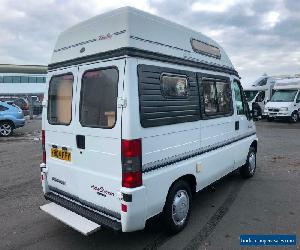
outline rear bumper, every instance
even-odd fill
[[[122,228],[121,221],[116,218],[106,216],[100,212],[97,211],[81,205],[75,202],[58,195],[51,192],[49,192],[44,195],[46,199],[55,203],[83,217],[87,218],[87,219],[105,227],[110,228],[116,231],[121,231]]]

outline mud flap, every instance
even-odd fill
[[[102,225],[99,225],[63,207],[52,202],[52,203],[47,204],[39,207],[39,208],[62,222],[76,230],[85,235],[88,235],[100,229]]]

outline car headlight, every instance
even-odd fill
[[[288,111],[288,108],[287,107],[284,107],[280,108],[280,111]]]

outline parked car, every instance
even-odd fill
[[[10,104],[13,102],[16,105],[22,110],[24,115],[28,115],[29,113],[29,104],[28,100],[24,97],[2,97],[1,99],[0,97],[0,101],[4,101]]]
[[[0,101],[0,136],[4,137],[12,135],[14,129],[22,127],[25,125],[25,121],[24,116],[22,110],[18,107],[14,105],[11,105],[5,102]]]
[[[167,229],[172,233],[180,232],[187,224],[192,206],[192,195],[238,168],[244,179],[254,176],[256,165],[257,139],[255,126],[238,75],[226,53],[218,43],[199,33],[144,12],[131,8],[123,8],[118,10],[93,18],[62,33],[58,39],[49,68],[47,78],[49,87],[46,91],[43,105],[42,126],[43,163],[40,164],[42,185],[45,198],[51,202],[40,207],[46,212],[75,229],[87,235],[104,226],[125,232],[129,232],[143,229],[148,219],[160,214]]]

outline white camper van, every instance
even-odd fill
[[[102,226],[126,232],[144,229],[147,220],[160,213],[168,231],[175,233],[183,229],[189,218],[192,205],[192,197],[195,193],[238,168],[243,177],[253,177],[256,167],[257,137],[255,127],[245,99],[238,75],[225,52],[214,40],[182,26],[132,8],[125,7],[90,19],[63,32],[58,38],[49,67],[43,114],[43,162],[41,166],[41,177],[44,195],[50,203],[40,207],[46,212],[84,234],[89,234]]]
[[[257,115],[258,116],[263,116],[267,115],[264,112],[265,105],[271,98],[273,94],[273,90],[276,78],[270,76],[266,76],[266,75],[261,77],[257,80],[250,86],[245,86],[244,88],[244,92],[248,101],[248,105],[250,109],[254,111]]]
[[[264,111],[266,113],[268,121],[271,121],[276,118],[283,119],[287,119],[291,122],[295,123],[299,120],[300,108],[300,77],[295,77],[293,78],[289,78],[277,80],[274,87],[275,91],[271,99],[267,104]]]

